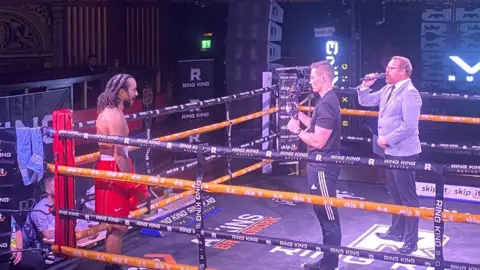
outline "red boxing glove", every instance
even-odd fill
[[[149,191],[146,185],[142,185],[138,186],[137,192],[137,196],[141,196],[143,197],[138,199],[143,201],[146,200],[149,196]]]
[[[130,191],[131,197],[135,197],[137,202],[141,202],[145,201],[148,197],[149,195],[149,191],[146,185],[140,184],[136,184],[129,187]]]
[[[132,210],[136,210],[138,207],[138,202],[136,197],[135,196],[131,196],[129,199],[129,202]]]

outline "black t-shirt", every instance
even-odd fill
[[[308,152],[323,155],[338,155],[340,152],[341,138],[341,119],[339,99],[338,98],[333,90],[331,90],[322,97],[317,100],[311,119],[311,124],[307,132],[313,133],[316,126],[323,128],[332,130],[332,132],[324,147],[319,149],[308,146]],[[315,168],[323,168],[330,167],[325,164],[315,163],[308,163],[308,167]]]

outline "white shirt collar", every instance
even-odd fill
[[[394,86],[395,86],[394,90],[397,90],[398,89],[409,80],[410,80],[410,78],[406,78],[408,79],[405,79],[396,83]]]

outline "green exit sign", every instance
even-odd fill
[[[205,51],[211,49],[211,40],[209,39],[203,39],[201,42],[201,47],[202,51]]]

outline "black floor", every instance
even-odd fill
[[[215,194],[215,196],[221,211],[205,220],[205,227],[238,232],[245,230],[257,230],[259,235],[321,243],[321,233],[319,225],[312,211],[311,205],[248,197]],[[233,243],[210,240],[207,256],[208,266],[218,269],[300,269],[303,263],[317,260],[322,257],[321,253],[312,251],[247,243]],[[364,249],[369,249],[394,253],[399,244],[393,242],[380,240],[374,236],[375,232],[385,231],[389,226],[391,215],[351,209],[340,209],[342,232],[342,245]],[[172,234],[164,238],[149,237],[133,231],[126,240],[123,251],[125,255],[143,257],[149,254],[169,254],[178,264],[197,265],[197,248],[194,237]],[[444,245],[445,260],[480,264],[480,225],[456,223],[446,223]],[[237,179],[231,182],[235,185],[245,185],[274,190],[293,191],[307,193],[306,179],[294,177],[275,177],[257,176]],[[384,186],[359,183],[339,182],[339,196],[378,202],[390,202]],[[339,269],[430,269],[422,267],[389,263],[360,258],[342,256]],[[433,234],[433,220],[420,220],[419,249],[412,255],[429,258],[433,258],[434,243]],[[480,213],[480,207],[476,204],[448,200],[444,205],[447,210],[476,214]],[[101,269],[101,263],[82,260],[72,260],[56,266],[51,269]],[[421,207],[433,207],[433,199],[421,199]],[[132,266],[124,269],[138,269]]]

